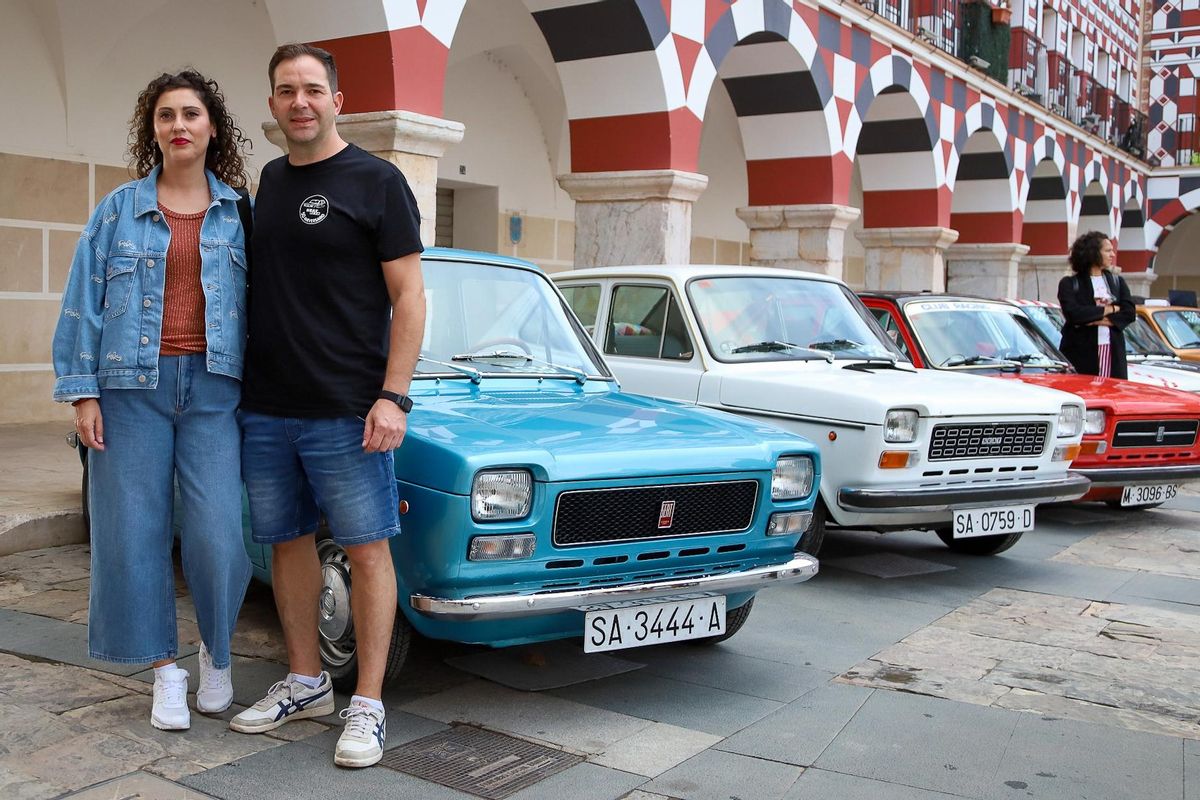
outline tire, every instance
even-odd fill
[[[955,539],[952,532],[948,527],[936,531],[937,535],[946,546],[954,552],[978,556],[987,556],[996,555],[1013,547],[1022,536],[1023,532],[966,538],[967,539]]]
[[[733,636],[742,628],[750,614],[754,603],[753,597],[743,605],[726,613],[726,631],[721,635],[692,640],[688,643],[696,645],[713,645],[725,641]]]
[[[822,499],[818,496],[813,512],[812,522],[808,530],[799,539],[795,548],[795,552],[802,552],[812,556],[817,556],[822,546],[826,530],[827,511]]]
[[[1120,500],[1106,500],[1105,503],[1108,507],[1114,510],[1129,513],[1149,510],[1160,507],[1163,503],[1155,503],[1137,506],[1122,506]]]
[[[324,668],[330,673],[335,690],[353,694],[357,680],[357,650],[350,601],[351,576],[349,559],[344,550],[330,538],[318,538],[316,545],[322,573],[322,584],[318,613],[320,655]],[[384,671],[384,683],[390,682],[400,675],[406,661],[412,637],[412,627],[397,608]]]

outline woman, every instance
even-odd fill
[[[141,178],[118,188],[100,202],[81,237],[71,267],[53,345],[55,400],[74,404],[76,429],[89,451],[91,518],[91,588],[89,612],[89,655],[94,658],[127,664],[150,663],[156,668],[151,724],[166,731],[189,728],[187,671],[179,668],[172,555],[174,486],[178,481],[183,571],[193,599],[202,641],[196,706],[203,714],[224,711],[232,701],[229,642],[249,579],[250,565],[242,542],[239,431],[236,419],[245,337],[246,247],[236,191],[247,182],[242,151],[247,141],[227,110],[217,84],[192,70],[156,77],[139,96],[128,134],[132,169]]]
[[[1128,286],[1122,278],[1110,270],[1115,261],[1115,249],[1108,236],[1092,230],[1078,237],[1072,246],[1069,258],[1073,274],[1062,279],[1058,288],[1058,300],[1066,320],[1062,333],[1061,350],[1080,373],[1124,379],[1128,377],[1123,329],[1135,320],[1136,312]]]

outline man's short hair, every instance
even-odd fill
[[[337,69],[333,55],[325,49],[302,43],[283,44],[277,48],[270,60],[268,70],[269,77],[272,93],[275,88],[275,71],[280,63],[298,58],[302,56],[310,56],[316,59],[324,65],[331,93],[336,93],[338,89]]]

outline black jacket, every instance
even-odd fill
[[[1090,276],[1069,275],[1063,278],[1058,285],[1058,300],[1066,320],[1062,333],[1060,348],[1080,374],[1099,375],[1098,344],[1098,326],[1087,325],[1104,317],[1104,307],[1096,305]],[[1128,378],[1123,330],[1136,319],[1136,311],[1128,286],[1121,277],[1106,270],[1104,274],[1112,293],[1116,296],[1115,304],[1119,306],[1119,311],[1109,316],[1112,323],[1110,330],[1111,377]]]

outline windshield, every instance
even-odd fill
[[[1145,356],[1173,356],[1174,353],[1167,349],[1162,340],[1145,319],[1137,317],[1133,323],[1123,330],[1127,354]]]
[[[1165,310],[1153,313],[1154,320],[1172,347],[1183,349],[1200,348],[1200,311],[1188,310]]]
[[[445,363],[439,365],[428,360],[417,363],[416,374],[450,374],[464,378],[466,372],[510,375],[516,373],[560,376],[572,379],[580,370],[590,376],[609,377],[608,371],[594,355],[584,332],[574,323],[546,276],[529,270],[495,265],[446,261],[422,262],[426,301],[425,329],[421,347],[421,358]]]
[[[1061,342],[1061,331],[1065,323],[1065,319],[1060,309],[1054,307],[1025,305],[1020,307],[1038,330],[1046,339],[1053,343]]]
[[[1065,364],[1066,360],[1037,330],[1033,323],[1018,308],[1004,304],[979,301],[951,301],[921,300],[905,304],[905,311],[913,330],[929,357],[929,366],[945,368],[993,368],[1007,364],[1018,364],[1029,367],[1055,367]]]
[[[800,278],[766,277],[722,277],[697,279],[688,283],[688,294],[705,340],[715,358],[727,362],[777,360],[858,359],[907,360],[882,332],[858,300],[839,284]]]

